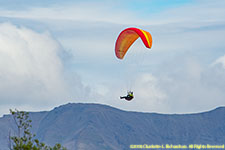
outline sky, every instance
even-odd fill
[[[211,110],[217,107],[225,106],[225,19],[225,1],[217,0],[169,0],[92,0],[48,0],[9,0],[0,2],[0,116],[9,113],[9,109],[15,109],[30,111],[37,111],[50,110],[57,106],[68,103],[97,103],[109,105],[121,109],[131,111],[166,113],[173,114],[196,113]],[[129,27],[137,27],[150,32],[153,39],[153,45],[151,49],[146,49],[140,38],[132,45],[124,59],[120,60],[116,58],[114,50],[115,42],[120,32]],[[129,102],[120,100],[120,96],[125,95],[128,90],[134,91],[134,100]]]

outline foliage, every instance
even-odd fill
[[[29,118],[29,113],[24,111],[20,111],[16,110],[14,111],[10,109],[10,112],[12,115],[18,130],[17,136],[13,136],[9,135],[10,136],[9,141],[9,149],[12,150],[66,150],[66,148],[61,146],[61,144],[57,144],[53,147],[48,146],[44,143],[39,141],[38,139],[34,139],[35,136],[36,135],[31,133],[30,128],[32,128],[31,122],[32,122]]]

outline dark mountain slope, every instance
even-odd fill
[[[52,145],[58,142],[66,146],[70,149],[83,150],[90,149],[94,150],[101,149],[113,149],[117,150],[122,149],[126,150],[129,149],[130,144],[186,144],[184,145],[193,144],[223,144],[225,140],[225,109],[223,106],[212,111],[195,114],[175,114],[171,115],[152,113],[129,112],[120,110],[109,106],[97,104],[67,104],[56,108],[48,112],[43,112],[38,115],[34,113],[29,114],[34,121],[33,125],[38,138],[48,144]],[[0,119],[0,128],[2,123],[7,124],[11,123],[5,119],[6,120],[1,120],[10,116],[5,116]]]

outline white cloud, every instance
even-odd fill
[[[48,32],[39,33],[23,27],[19,27],[8,23],[4,23],[0,25],[0,84],[0,91],[1,107],[8,107],[9,105],[13,106],[17,105],[18,107],[25,106],[30,106],[30,108],[41,108],[39,107],[45,108],[53,105],[60,104],[69,100],[75,95],[74,99],[75,98],[82,97],[87,92],[87,87],[83,86],[79,78],[80,77],[73,73],[64,73],[65,69],[59,56],[59,52],[62,51],[59,43],[55,40],[52,37]]]
[[[120,77],[125,79],[119,84],[113,85],[115,86],[107,90],[112,92],[105,94],[114,99],[110,102],[109,100],[107,103],[122,109],[129,110],[145,112],[172,113],[189,113],[200,112],[210,110],[216,107],[225,105],[225,101],[224,99],[225,95],[224,91],[225,87],[225,70],[219,65],[214,65],[214,66],[202,64],[197,58],[193,57],[186,56],[184,59],[175,65],[168,65],[169,72],[166,71],[165,68],[161,68],[162,72],[155,72],[154,75],[149,73],[141,73],[137,76],[133,75],[135,80],[131,81],[132,88],[135,97],[133,101],[129,102],[120,100],[119,96],[124,94],[125,96],[127,88],[124,84],[131,84],[127,82],[129,82],[132,77],[132,73],[131,71],[128,78],[122,76]]]
[[[35,95],[37,99],[40,98],[40,102],[49,92],[50,95],[57,94],[60,90],[63,94],[65,86],[62,79],[63,79],[62,72],[63,67],[59,58],[57,54],[60,48],[59,44],[47,33],[37,33],[25,28],[21,27],[17,27],[13,25],[5,23],[0,25],[0,58],[0,68],[1,92],[10,95],[9,97],[16,97],[16,95],[21,94],[25,97],[30,98]],[[23,98],[19,98],[20,100]]]
[[[214,65],[221,64],[225,70],[225,55],[219,58],[214,62],[211,64]]]
[[[172,24],[179,24],[186,28],[192,28],[201,27],[207,24],[217,24],[223,22],[224,24],[224,14],[225,14],[223,6],[225,2],[217,0],[213,1],[206,0],[202,1],[193,2],[188,4],[182,5],[176,8],[173,7],[164,9],[156,13],[150,9],[152,6],[146,10],[146,6],[142,6],[144,11],[136,10],[131,8],[125,3],[117,1],[79,2],[68,3],[54,4],[45,7],[35,6],[30,6],[25,9],[10,10],[2,9],[0,11],[1,17],[18,18],[40,20],[44,22],[51,22],[55,20],[61,21],[84,21],[88,23],[93,22],[106,22],[118,24],[129,25],[149,25]]]
[[[160,90],[159,83],[160,85],[158,78],[150,74],[145,73],[138,76],[137,76],[134,87],[135,95],[135,100],[133,104],[133,109],[136,110],[141,108],[142,109],[138,111],[144,111],[149,112],[147,111],[154,112],[166,112],[169,110],[165,110],[168,108],[164,107],[167,105],[167,96],[164,91],[163,92],[161,88]],[[137,107],[138,106],[140,107]]]
[[[20,28],[13,26],[6,33],[2,31],[4,39],[3,46],[12,52],[7,52],[0,51],[1,55],[0,66],[1,72],[0,77],[0,81],[7,81],[2,83],[1,89],[2,93],[8,93],[13,87],[17,87],[14,91],[18,97],[24,98],[24,93],[29,93],[25,98],[29,100],[30,95],[40,98],[49,99],[65,99],[66,98],[82,100],[90,97],[91,102],[96,102],[109,104],[129,110],[148,111],[154,111],[167,113],[176,112],[180,113],[201,111],[225,104],[223,100],[225,96],[223,93],[224,85],[223,70],[220,65],[225,66],[224,56],[215,61],[211,67],[207,66],[221,55],[225,46],[223,41],[225,33],[224,23],[224,6],[222,1],[199,1],[194,3],[196,5],[186,5],[176,8],[166,9],[157,13],[152,13],[146,12],[145,17],[138,17],[143,15],[139,12],[120,8],[116,8],[118,3],[94,3],[82,2],[75,4],[68,5],[66,4],[50,6],[45,8],[35,7],[24,10],[0,10],[1,17],[17,18],[27,20],[17,24],[29,24],[29,21],[37,21],[52,33],[64,48],[72,53],[74,57],[73,67],[69,64],[68,68],[64,68],[62,60],[57,56],[57,52],[60,48],[59,44],[47,33],[40,33],[34,32],[25,28]],[[118,100],[118,97],[126,92],[126,87],[123,87],[125,79],[115,75],[125,68],[132,66],[130,64],[119,66],[113,52],[115,40],[120,30],[128,25],[126,24],[147,25],[142,27],[146,30],[150,31],[153,36],[153,45],[150,55],[146,56],[144,75],[140,75],[134,80],[135,98],[133,102],[129,103]],[[82,79],[76,75],[68,77],[63,72],[66,70],[68,74],[75,72],[73,69],[82,74]],[[139,41],[131,48],[135,49],[144,48],[141,42]],[[83,85],[81,80],[84,80],[87,85],[92,84],[91,88]],[[43,55],[39,63],[33,55],[39,57]],[[30,51],[35,48],[39,49],[40,53]],[[22,51],[13,52],[14,47]],[[44,47],[52,50],[43,51]],[[43,87],[49,91],[43,92]],[[54,74],[54,78],[48,78]],[[25,88],[19,88],[21,84]],[[16,64],[18,57],[20,61]],[[19,68],[15,70],[12,66]],[[25,89],[31,89],[29,92]],[[22,37],[20,32],[23,32]]]
[[[164,113],[169,111],[167,108],[167,96],[164,91],[161,90],[159,86],[160,84],[158,78],[152,75],[153,74],[146,73],[137,75],[133,75],[130,71],[128,76],[121,74],[117,76],[120,76],[121,80],[115,81],[114,84],[110,83],[111,82],[99,84],[97,88],[94,89],[99,93],[99,97],[100,96],[96,102],[107,104],[121,109],[128,110],[146,112],[164,112]],[[120,99],[120,96],[124,96],[126,95],[128,90],[130,90],[134,92],[134,99],[130,102],[123,100]]]
[[[162,74],[158,77],[159,83],[158,85],[160,88],[167,96],[166,100],[169,102],[166,107],[169,108],[169,112],[186,113],[205,111],[219,106],[223,106],[225,103],[224,97],[225,97],[224,91],[225,85],[225,79],[223,76],[225,75],[225,71],[219,66],[202,65],[198,59],[192,58],[188,58],[181,61],[172,69],[169,74]]]
[[[67,21],[65,20],[74,21],[96,22],[100,22],[121,23],[134,23],[134,17],[137,21],[138,18],[134,16],[136,15],[130,11],[121,9],[118,9],[119,4],[114,2],[83,2],[81,3],[60,5],[53,5],[49,7],[31,7],[27,9],[23,10],[4,10],[4,9],[0,11],[1,17],[8,17],[26,19],[32,19],[41,20],[47,22],[55,20]]]

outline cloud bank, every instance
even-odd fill
[[[8,21],[16,25],[1,23],[0,35],[1,39],[0,58],[0,88],[2,109],[12,104],[34,109],[35,105],[39,105],[41,109],[47,103],[52,106],[68,102],[78,102],[74,99],[84,102],[95,102],[107,104],[128,110],[170,113],[180,113],[205,111],[225,104],[224,84],[225,48],[224,41],[225,37],[224,6],[224,1],[200,1],[185,4],[178,7],[166,7],[157,11],[151,11],[150,5],[137,3],[139,9],[132,9],[133,5],[127,5],[123,2],[102,1],[92,2],[84,2],[56,3],[49,5],[26,5],[26,9],[0,9],[0,22]],[[114,44],[119,32],[126,27],[135,25],[151,32],[153,36],[153,48],[146,56],[138,72],[134,73],[134,77],[126,76],[122,72],[127,68],[132,68],[134,64],[129,62],[121,64],[114,55]],[[132,82],[135,93],[135,100],[130,103],[120,101],[119,96],[127,93],[126,81]],[[133,51],[145,50],[141,42],[137,41],[131,50],[130,57]]]
[[[72,73],[66,74],[65,71],[62,60],[59,55],[63,50],[59,43],[47,32],[39,33],[24,27],[15,26],[9,23],[0,24],[0,84],[0,92],[1,106],[2,108],[11,106],[12,107],[16,106],[19,107],[27,107],[29,106],[34,109],[40,108],[40,106],[47,108],[51,105],[56,105],[61,104],[74,96],[81,98],[88,90],[81,82],[78,75]]]

